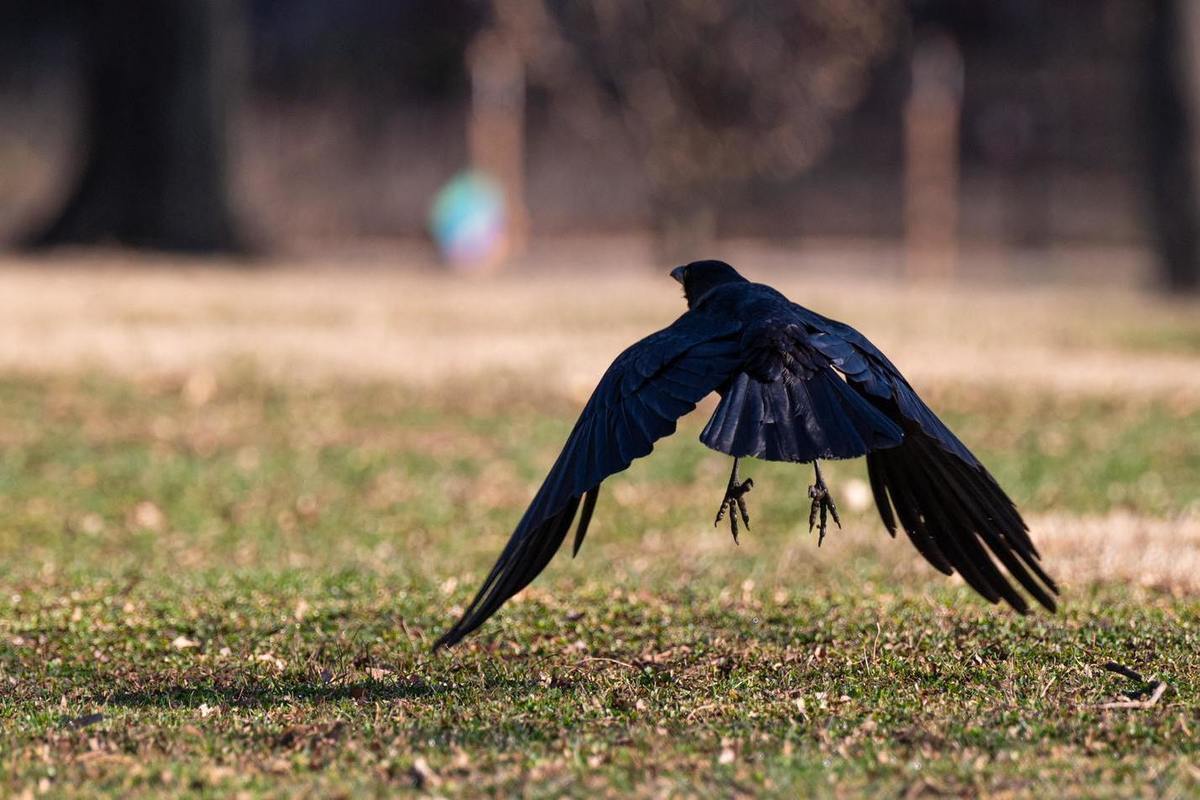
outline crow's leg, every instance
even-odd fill
[[[739,482],[738,477],[738,471],[739,459],[735,457],[731,474],[727,488],[714,522],[714,527],[718,526],[728,510],[732,536],[737,543],[739,531],[737,516],[740,516],[747,529],[749,529],[749,517],[744,497],[753,486],[753,480],[749,478]]]
[[[807,490],[812,502],[809,519],[810,533],[817,522],[819,510],[819,534],[818,547],[822,543],[826,534],[827,524],[827,516],[831,515],[837,526],[841,528],[840,520],[836,506],[823,480],[818,462],[814,459],[815,483]]]

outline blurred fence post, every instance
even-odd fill
[[[508,255],[521,255],[528,243],[529,224],[524,195],[524,145],[525,69],[523,59],[515,41],[500,25],[481,32],[470,47],[468,57],[472,94],[468,134],[469,153],[473,168],[488,175],[499,183],[504,193],[507,223],[506,238]]]
[[[958,257],[959,169],[959,142],[963,78],[962,56],[956,42],[946,33],[918,36],[913,49],[910,93],[905,112],[905,192],[906,272],[909,279],[948,278],[956,273]]]

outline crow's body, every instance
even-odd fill
[[[738,507],[751,482],[737,483],[737,457],[796,462],[866,456],[871,487],[883,522],[892,535],[901,526],[926,560],[948,575],[956,572],[991,603],[1003,599],[1023,614],[1028,604],[995,563],[1045,607],[1053,611],[1058,587],[1044,572],[1019,512],[977,459],[923,402],[891,362],[857,330],[799,306],[768,286],[748,282],[724,262],[706,261],[678,268],[671,274],[684,285],[689,310],[668,327],[641,340],[622,353],[603,376],[551,470],[470,607],[435,646],[452,645],[477,628],[546,567],[579,516],[574,543],[576,553],[587,531],[601,482],[650,452],[656,440],[675,431],[676,421],[710,393],[719,392],[721,400],[700,437],[705,445],[736,458],[722,513],[728,506],[735,536]],[[833,509],[818,470],[813,513],[820,507],[824,534],[826,508]]]

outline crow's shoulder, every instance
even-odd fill
[[[709,291],[696,305],[693,310],[701,316],[729,318],[747,322],[769,316],[782,318],[786,316],[790,302],[782,293],[767,285],[747,282],[737,282],[718,286]]]

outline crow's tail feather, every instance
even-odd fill
[[[831,369],[825,367],[803,380],[761,382],[743,372],[735,377],[700,437],[704,445],[736,457],[750,456],[773,461],[801,462],[859,457],[874,449],[891,447],[900,443],[904,434],[897,425],[845,382]]]

